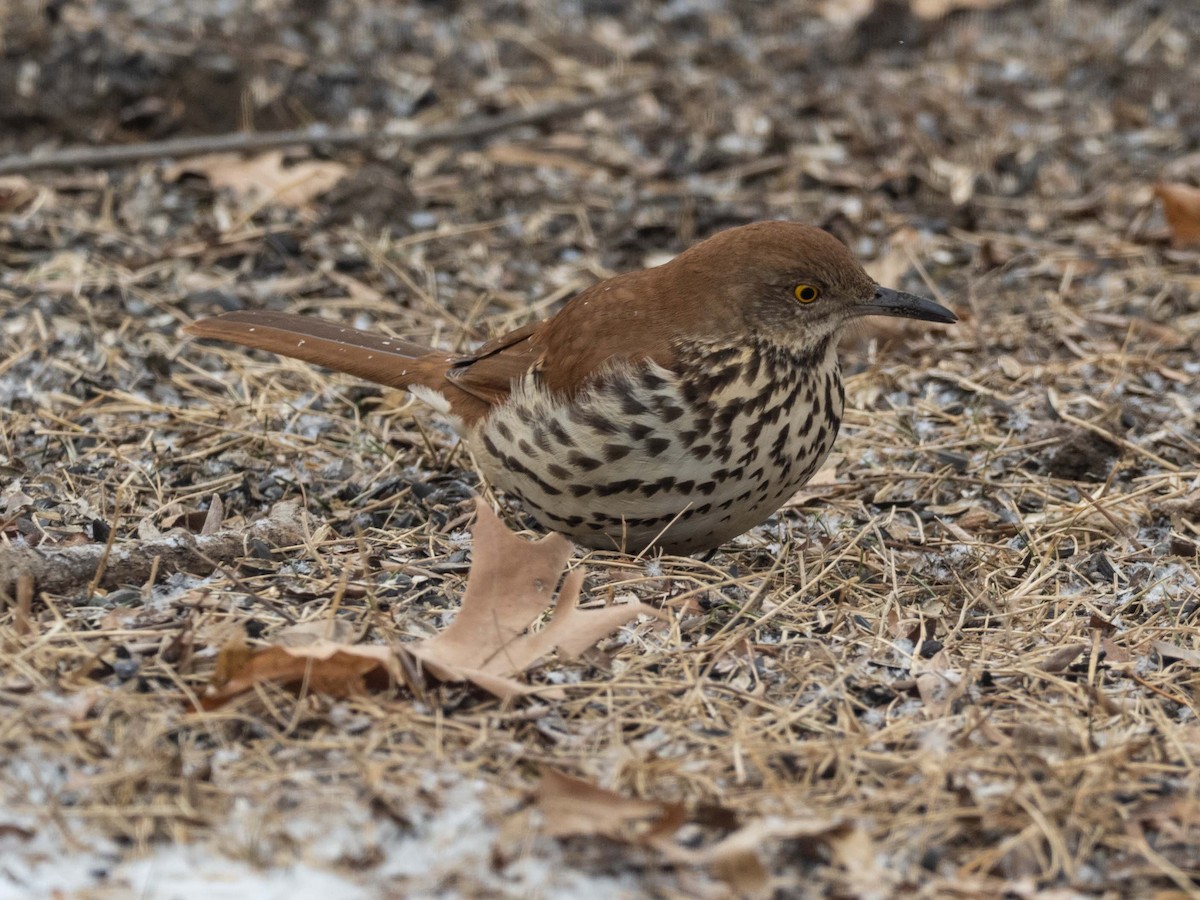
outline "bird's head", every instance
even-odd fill
[[[693,292],[702,292],[708,309],[704,317],[712,327],[723,317],[765,339],[802,350],[828,343],[846,324],[862,316],[883,315],[909,318],[944,324],[957,322],[954,312],[931,300],[878,285],[864,270],[844,244],[820,228],[791,222],[771,221],[737,227],[719,233],[686,251],[667,264]]]

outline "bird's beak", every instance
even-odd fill
[[[882,287],[877,287],[874,296],[869,300],[858,304],[854,311],[856,315],[884,315],[916,319],[938,323],[949,324],[957,322],[958,318],[953,312],[940,304],[923,297]]]

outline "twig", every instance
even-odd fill
[[[39,592],[62,594],[83,589],[96,579],[99,586],[108,588],[144,582],[151,569],[209,573],[220,563],[229,562],[246,555],[246,542],[251,537],[261,539],[274,547],[293,546],[304,541],[303,510],[296,500],[276,504],[269,517],[240,530],[228,530],[209,535],[193,535],[180,531],[170,533],[158,540],[111,545],[90,544],[44,549],[16,545],[0,546],[0,593],[20,592],[24,578]]]
[[[609,94],[588,97],[490,116],[480,116],[456,123],[409,131],[396,127],[365,131],[315,124],[303,129],[255,133],[244,132],[229,134],[191,137],[126,145],[70,147],[46,152],[12,155],[0,159],[0,176],[42,170],[118,166],[153,159],[186,157],[222,152],[245,152],[297,145],[364,146],[396,142],[415,148],[434,143],[463,141],[624,101],[650,88],[650,83]]]

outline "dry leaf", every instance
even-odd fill
[[[1200,651],[1176,645],[1166,641],[1155,641],[1152,645],[1153,650],[1166,665],[1175,662],[1183,662],[1191,666],[1200,666]]]
[[[878,283],[889,286],[898,286],[903,278],[913,266],[913,259],[920,241],[920,234],[913,227],[902,227],[883,241],[881,253],[874,259],[864,264],[865,271]]]
[[[1049,673],[1057,673],[1065,670],[1088,648],[1088,644],[1079,643],[1057,648],[1040,662],[1039,667],[1042,671]]]
[[[28,179],[22,176],[15,175],[0,177],[0,211],[5,213],[16,212],[33,201],[38,196],[38,188]]]
[[[1153,190],[1162,203],[1164,214],[1171,232],[1173,246],[1180,248],[1194,246],[1200,247],[1200,188],[1180,183],[1158,183]]]
[[[682,804],[629,798],[553,769],[544,769],[534,795],[534,801],[544,817],[543,830],[552,837],[585,836],[598,835],[629,842],[643,842],[653,838],[668,837],[683,824],[684,814]]]
[[[218,494],[213,493],[209,508],[206,513],[204,521],[201,527],[200,534],[205,535],[209,535],[216,534],[220,529],[224,519],[224,511],[223,502]]]
[[[875,5],[875,0],[824,0],[818,7],[821,16],[835,26],[842,28],[848,28],[854,25],[871,13]]]
[[[235,153],[219,153],[193,158],[169,167],[164,174],[166,181],[174,181],[186,173],[198,174],[208,179],[214,188],[229,190],[241,199],[255,202],[270,201],[286,206],[303,207],[335,186],[348,172],[347,166],[329,161],[304,161],[285,167],[282,151],[271,151],[255,157],[247,158]]]
[[[273,635],[276,645],[291,647],[311,646],[322,641],[327,641],[340,644],[352,644],[360,630],[351,622],[343,618],[324,618],[307,620],[277,631]]]
[[[964,10],[984,10],[994,8],[1010,1],[1008,0],[911,0],[911,8],[914,15],[918,18],[926,20],[934,20],[939,19],[953,12]]]
[[[474,554],[461,611],[443,632],[432,638],[406,646],[439,680],[468,680],[504,699],[539,690],[508,677],[525,671],[553,650],[568,657],[576,657],[625,623],[643,614],[663,618],[663,613],[638,602],[587,610],[578,609],[577,603],[585,572],[579,568],[565,575],[550,622],[539,632],[527,632],[528,627],[554,603],[554,590],[573,548],[569,540],[554,533],[534,542],[523,540],[508,530],[485,502],[476,500],[477,520],[473,530]],[[560,691],[540,689],[542,694],[562,696]]]
[[[915,659],[912,670],[918,693],[930,717],[934,718],[947,714],[953,703],[962,692],[963,686],[963,677],[961,672],[952,666],[944,648],[935,654],[926,662],[918,663]]]
[[[553,837],[600,836],[656,850],[673,865],[705,867],[742,895],[759,893],[769,885],[769,872],[763,854],[770,844],[780,840],[805,838],[828,844],[847,831],[844,823],[809,820],[768,818],[749,823],[716,842],[704,847],[684,846],[674,840],[674,834],[690,820],[682,804],[628,798],[557,771],[543,770],[541,781],[535,791],[534,800],[544,819],[543,829]]]
[[[351,646],[321,640],[309,645],[298,647],[273,646],[245,654],[235,643],[227,644],[218,659],[219,682],[217,677],[201,699],[201,706],[208,711],[217,708],[234,698],[264,684],[298,688],[304,684],[311,692],[343,697],[365,693],[368,686],[382,688],[404,680],[396,654],[388,647],[379,645]]]

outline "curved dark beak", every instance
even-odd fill
[[[944,324],[950,324],[958,321],[958,317],[950,310],[938,303],[916,295],[877,286],[873,299],[859,304],[854,311],[859,315],[884,315],[909,318]]]

